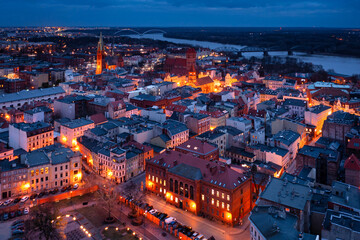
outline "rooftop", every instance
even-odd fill
[[[190,138],[189,140],[180,145],[175,148],[178,149],[190,152],[196,154],[202,155],[206,155],[216,151],[218,148],[211,144],[204,141],[198,139]]]
[[[260,196],[260,198],[289,207],[301,210],[305,210],[306,202],[311,199],[311,194],[310,187],[297,183],[290,182],[286,179],[272,178]]]
[[[43,122],[27,123],[21,122],[23,123],[17,123],[11,124],[16,128],[26,132],[29,132],[46,128],[52,127],[52,125],[48,123]]]
[[[33,90],[24,90],[16,93],[4,94],[0,95],[0,103],[4,103],[8,102],[17,101],[34,98],[36,98],[57,94],[61,94],[66,92],[60,87],[52,87],[50,88],[39,89]]]
[[[94,122],[94,121],[81,118],[80,119],[76,119],[69,122],[67,122],[63,124],[62,125],[68,128],[73,129],[77,128],[91,124],[95,123]]]

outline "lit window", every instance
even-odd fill
[[[154,181],[154,176],[152,176],[152,181]]]
[[[44,168],[40,168],[42,169],[40,171],[42,175],[44,172]]]
[[[204,201],[204,198],[205,200],[204,194],[202,194],[202,201]]]
[[[164,180],[164,186],[166,186],[166,180]]]
[[[158,177],[156,177],[156,183],[158,183]]]
[[[160,193],[162,193],[162,188],[160,188]]]
[[[214,199],[212,197],[211,202],[211,204],[214,205]]]
[[[31,171],[31,175],[33,178],[34,174],[34,170]]]
[[[175,201],[177,204],[178,202],[178,198],[176,196]]]
[[[48,167],[46,167],[45,170],[45,174],[48,174]]]
[[[151,179],[151,175],[149,173],[148,177],[149,181]]]
[[[226,198],[225,197],[225,194],[223,192],[222,194],[222,199]]]
[[[230,211],[230,204],[227,204],[227,211]]]
[[[213,188],[212,190],[212,195],[214,195],[214,191],[215,192]]]
[[[223,201],[222,203],[222,207],[224,210],[225,206],[225,203]]]
[[[219,192],[218,190],[216,196],[219,197]]]
[[[217,200],[216,206],[219,207],[219,200]]]
[[[36,175],[40,174],[39,173],[39,169],[36,169]]]
[[[230,195],[227,195],[227,201],[230,201]]]

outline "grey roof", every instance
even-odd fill
[[[307,103],[307,102],[303,100],[293,99],[286,99],[283,104],[285,106],[293,106],[306,107]]]
[[[8,159],[4,159],[0,161],[0,171],[1,173],[4,172],[20,169],[28,167],[26,165],[21,163],[20,158],[18,158],[16,159],[11,161]]]
[[[182,123],[178,121],[169,119],[170,120],[166,120],[162,125],[163,127],[169,131],[171,135],[175,135],[182,132],[187,131],[188,129],[185,124]]]
[[[345,212],[345,208],[341,211],[336,211],[329,209],[326,212],[325,217],[323,223],[323,228],[327,230],[330,230],[332,224],[335,224],[352,231],[360,232],[360,216],[354,212]]]
[[[257,144],[249,147],[252,147],[250,148],[258,149],[263,152],[269,152],[274,153],[278,155],[283,157],[289,152],[288,150],[276,147],[273,147],[261,144]]]
[[[302,147],[304,148],[299,149],[298,154],[300,154],[311,157],[316,159],[322,154],[326,155],[329,162],[330,161],[337,161],[339,153],[339,152],[330,149],[318,147],[307,145],[306,145]]]
[[[199,135],[195,138],[202,139],[207,139],[212,140],[217,138],[225,134],[225,133],[218,131],[208,131],[201,134]]]
[[[96,127],[91,129],[90,128],[90,132],[97,136],[103,136],[107,134],[107,133],[108,132],[100,127]]]
[[[183,163],[177,165],[172,168],[171,167],[168,171],[174,174],[190,179],[194,180],[198,180],[202,179],[202,174],[200,169],[196,167]]]
[[[38,150],[27,154],[26,157],[26,162],[30,168],[31,167],[39,166],[41,165],[48,164],[50,163],[50,159],[49,158],[45,152]]]
[[[17,123],[11,124],[16,128],[26,132],[30,132],[36,130],[42,129],[44,128],[51,127],[52,125],[48,123],[42,122],[28,123],[20,122],[22,123]]]
[[[232,146],[225,151],[237,154],[250,158],[254,158],[256,156],[253,153],[249,152],[248,153],[245,149],[237,147]]]
[[[249,219],[256,227],[267,240],[281,240],[285,239],[290,240],[298,240],[300,232],[297,231],[296,228],[297,216],[284,212],[277,208],[273,206],[256,206],[250,214]],[[313,235],[304,233],[302,240],[315,240],[317,236]]]
[[[300,135],[297,133],[293,131],[289,130],[282,130],[273,136],[273,140],[279,141],[284,144],[288,146],[289,146],[299,138],[300,138]]]
[[[334,181],[332,185],[332,193],[329,199],[329,201],[355,210],[360,211],[360,190],[358,187],[354,186],[344,183],[336,181]]]
[[[331,107],[324,105],[320,104],[310,108],[309,111],[316,114],[322,113],[324,111],[331,109]]]
[[[51,87],[53,88],[48,88],[32,90],[25,90],[15,93],[6,94],[0,95],[0,103],[4,103],[14,101],[16,101],[28,99],[42,97],[57,94],[65,93],[65,91],[61,88],[63,87]]]
[[[41,107],[37,107],[30,110],[25,111],[24,113],[30,114],[32,115],[39,112],[42,112],[49,113],[53,111],[49,108],[45,106],[39,106]]]
[[[59,147],[61,148],[58,148],[54,151],[51,154],[51,163],[54,165],[63,163],[71,161],[70,160],[70,158],[74,156],[74,152],[71,149],[63,147]]]
[[[52,164],[54,165],[69,162],[71,157],[73,157],[75,153],[70,149],[66,148],[59,144],[53,144],[55,145],[48,146],[44,148],[38,149],[34,151],[25,154],[25,156],[24,156],[26,160],[25,162],[29,167],[33,167],[51,163]]]
[[[80,119],[76,119],[69,122],[67,122],[63,124],[62,125],[68,128],[73,129],[88,125],[94,123],[94,121],[81,118]]]
[[[290,182],[286,179],[272,178],[262,193],[260,197],[269,201],[273,202],[289,207],[301,210],[305,209],[306,202],[311,199],[311,194],[310,187],[301,184]]]

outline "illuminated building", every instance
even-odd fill
[[[48,146],[54,144],[54,130],[51,124],[43,122],[37,122],[35,123],[17,123],[9,125],[9,145],[15,149],[21,148],[27,151],[31,151]]]
[[[102,33],[100,33],[100,38],[98,43],[97,52],[96,70],[96,74],[101,74],[103,70],[104,68],[105,70],[105,50],[103,40]]]
[[[91,129],[95,127],[94,123],[92,120],[82,119],[76,119],[62,124],[61,123],[60,130],[60,139],[61,143],[69,147],[76,147],[77,145],[77,138],[83,136],[85,131],[89,129]]]
[[[212,217],[230,225],[239,223],[242,219],[251,209],[251,181],[241,173],[219,163],[198,158],[191,154],[185,154],[177,151],[165,150],[167,151],[151,159],[146,161],[146,186],[147,190],[161,196],[168,202],[197,215]]]

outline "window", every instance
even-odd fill
[[[48,176],[46,176],[45,179],[45,181],[48,181]]]
[[[216,205],[218,208],[219,206],[219,200],[217,200]]]
[[[175,191],[173,192],[178,193],[178,182],[179,181],[175,180],[175,184],[174,188],[176,189],[174,189]]]
[[[222,199],[226,198],[225,197],[225,194],[223,192],[222,194]]]
[[[230,201],[230,195],[227,195],[227,201]]]
[[[214,198],[211,198],[211,204],[214,205]]]
[[[170,178],[170,191],[174,192],[173,191],[173,180],[174,179]]]
[[[219,197],[219,192],[218,190],[216,196]]]
[[[166,180],[164,180],[163,184],[164,182],[164,186],[166,186]]]
[[[188,184],[185,184],[185,197],[187,197],[188,199],[189,195],[188,188]]]
[[[230,211],[230,204],[227,204],[227,211]]]
[[[203,202],[205,198],[203,193],[201,196],[202,200]]]
[[[55,167],[55,173],[57,171],[57,167]]]
[[[55,174],[55,179],[57,179],[57,174]]]
[[[60,171],[64,170],[63,169],[63,166],[60,166]]]
[[[77,168],[78,167],[78,163],[74,163],[74,167]]]
[[[211,191],[211,192],[213,196],[215,192],[213,188]]]
[[[36,175],[40,174],[39,173],[39,169],[36,169]]]
[[[31,170],[31,175],[33,178],[34,174],[34,170]]]
[[[151,175],[149,173],[148,178],[150,181],[151,179]]]
[[[194,200],[194,191],[193,186],[190,186],[190,199]]]
[[[68,165],[65,165],[65,169],[68,169]]]
[[[183,182],[180,182],[179,187],[180,185],[179,194],[182,195],[183,195],[184,190],[183,187]]]
[[[48,167],[46,167],[45,170],[45,174],[48,174]]]
[[[223,201],[222,204],[221,203],[223,210],[225,207],[225,203]]]

